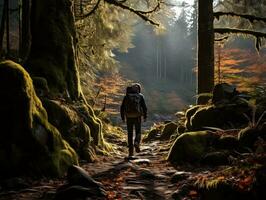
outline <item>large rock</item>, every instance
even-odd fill
[[[221,136],[217,141],[214,146],[219,149],[231,150],[238,149],[239,145],[239,142],[237,138],[233,136],[229,135],[223,135],[225,136]]]
[[[69,167],[67,175],[67,183],[58,188],[56,194],[55,199],[58,200],[64,200],[66,199],[77,200],[90,198],[95,199],[106,199],[106,192],[103,187],[101,183],[96,181],[91,177],[88,174],[85,170],[78,166],[72,165],[74,166]]]
[[[72,166],[70,166],[68,170],[67,175],[68,184],[71,185],[77,185],[87,187],[91,187],[98,188],[102,187],[102,184],[96,181],[88,175],[88,173],[82,168],[78,166],[74,165]]]
[[[0,125],[1,129],[0,138],[0,176],[11,176],[24,174],[41,176],[42,175],[55,175],[53,176],[63,175],[67,168],[73,164],[77,164],[77,156],[75,152],[64,139],[63,140],[58,130],[48,122],[47,114],[35,92],[30,76],[21,66],[11,61],[5,61],[0,64],[0,89],[1,93],[0,104]]]
[[[235,87],[227,83],[221,83],[214,86],[213,92],[212,103],[216,104],[219,103],[230,102],[238,93]]]
[[[169,140],[173,134],[177,133],[177,127],[178,127],[176,123],[172,122],[168,122],[170,123],[166,123],[163,129],[162,133],[160,137],[161,140]]]
[[[254,145],[256,141],[260,135],[260,131],[256,128],[251,127],[247,127],[247,128],[241,130],[238,135],[238,139],[240,144],[240,146],[245,147],[247,147],[253,150],[255,150],[255,146]]]
[[[250,108],[246,102],[238,99],[236,101],[225,104],[214,105],[200,106],[196,106],[188,110],[186,116],[186,128],[189,130],[203,130],[207,128],[205,127],[213,127],[225,129],[230,128],[234,125],[234,127],[242,126],[248,122],[244,115],[250,113]]]
[[[188,109],[185,114],[186,121],[185,122],[185,127],[189,130],[191,130],[192,129],[191,124],[191,117],[196,113],[199,108],[204,107],[201,105],[198,105],[194,106]]]
[[[91,135],[90,127],[85,123],[82,117],[80,117],[78,112],[70,105],[60,101],[54,100],[43,99],[42,101],[44,106],[47,111],[49,118],[49,122],[53,124],[59,130],[63,137],[78,154],[80,158],[88,161],[93,161],[95,158],[93,151],[92,143],[93,139]]]
[[[228,165],[229,163],[229,153],[227,152],[212,152],[208,153],[202,158],[201,163],[202,163],[206,165],[215,166],[224,165]]]
[[[183,134],[176,139],[170,150],[168,155],[167,160],[173,163],[192,162],[196,162],[200,161],[200,160],[204,154],[208,152],[208,149],[212,143],[214,143],[218,138],[218,136],[211,132],[205,131],[199,131],[197,132],[188,132]]]

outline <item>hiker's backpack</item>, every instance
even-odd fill
[[[142,115],[141,101],[142,97],[140,94],[136,93],[128,93],[126,96],[125,106],[125,110],[126,116],[130,118],[139,117]]]

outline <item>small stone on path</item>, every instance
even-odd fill
[[[148,159],[138,159],[130,161],[135,164],[147,164],[148,165],[152,162]]]

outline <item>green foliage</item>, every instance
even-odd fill
[[[93,90],[93,82],[95,82],[96,77],[101,75],[104,72],[113,72],[117,71],[119,64],[115,57],[114,50],[118,50],[122,52],[127,52],[127,49],[134,47],[131,43],[131,37],[133,36],[133,32],[132,28],[133,20],[129,17],[120,9],[114,6],[104,3],[100,3],[98,9],[90,16],[82,20],[76,21],[76,25],[79,39],[78,48],[79,61],[82,87],[88,90]],[[90,94],[87,91],[87,95],[92,97],[94,93]]]

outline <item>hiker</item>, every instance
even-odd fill
[[[140,151],[141,131],[141,127],[142,115],[144,119],[144,121],[146,121],[147,115],[147,109],[143,95],[141,93],[141,88],[140,84],[136,83],[131,86],[127,87],[126,92],[126,94],[122,102],[122,104],[120,108],[120,112],[122,120],[127,123],[128,140],[129,156],[131,158],[134,154],[134,148],[135,146],[135,150],[138,154]],[[133,132],[135,126],[135,133],[134,146],[133,143]]]

